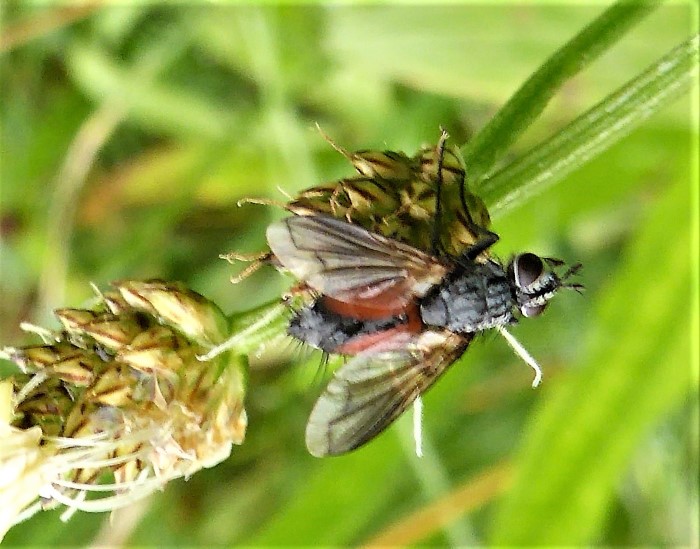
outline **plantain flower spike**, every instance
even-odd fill
[[[155,280],[114,282],[114,291],[99,293],[96,305],[89,309],[60,309],[55,311],[63,330],[53,332],[30,326],[45,342],[41,345],[0,350],[1,356],[15,362],[22,373],[0,382],[0,540],[9,528],[40,510],[65,505],[64,521],[76,510],[102,512],[120,508],[163,488],[169,480],[190,476],[201,468],[214,466],[229,456],[233,444],[242,444],[247,422],[243,402],[245,390],[245,363],[233,352],[223,352],[205,361],[201,355],[230,337],[227,319],[219,308],[209,300],[178,283]]]

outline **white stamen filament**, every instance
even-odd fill
[[[115,491],[119,490],[134,489],[142,487],[146,482],[154,482],[159,485],[162,481],[153,477],[146,480],[139,480],[138,478],[133,480],[116,483],[100,484],[89,484],[74,482],[62,479],[56,479],[52,481],[53,485],[71,489],[94,493]]]
[[[62,522],[66,522],[78,511],[78,507],[73,505],[68,507],[59,517]],[[81,502],[85,500],[86,494],[85,492],[81,492],[76,496],[75,501],[77,502]]]
[[[106,484],[85,484],[55,477],[63,472],[84,468],[102,468],[139,458],[147,461],[150,447],[128,455],[112,459],[96,460],[93,454],[111,450],[102,443],[90,452],[82,448],[54,456],[50,466],[54,472],[54,479],[42,488],[40,495],[45,498],[54,500],[68,507],[60,519],[66,521],[77,511],[92,512],[105,512],[129,505],[149,495],[158,489],[162,489],[169,481],[182,476],[184,472],[179,469],[165,473],[152,462],[150,467],[143,469],[136,478],[130,481]],[[15,524],[24,521],[42,509],[41,503],[37,502],[23,511],[16,519]],[[87,493],[123,491],[127,492],[96,499],[86,500]],[[73,496],[63,492],[60,488],[79,491]],[[195,456],[187,456],[194,460]],[[115,442],[113,447],[119,446]]]
[[[111,458],[101,459],[95,459],[97,454],[101,455],[106,450],[101,449],[88,453],[84,453],[76,455],[66,454],[61,454],[62,464],[56,467],[57,473],[62,473],[77,469],[107,468],[115,465],[119,465],[133,460],[143,458],[149,454],[145,448],[140,451]]]
[[[113,441],[110,437],[115,436],[111,433],[103,432],[89,436],[78,438],[44,436],[44,440],[53,444],[58,448],[87,447],[94,447],[101,443],[106,445],[113,446]]]
[[[13,518],[12,524],[16,525],[27,520],[43,509],[41,501],[37,501],[22,511]]]
[[[78,510],[86,512],[104,512],[113,510],[130,504],[149,495],[159,488],[163,487],[167,481],[177,477],[179,475],[168,475],[167,478],[147,478],[151,473],[147,470],[143,470],[134,482],[134,488],[128,492],[98,499],[85,500],[87,492],[82,490],[77,496],[73,497],[63,493],[53,486],[47,486],[45,492],[41,495],[52,499],[68,507],[72,510]],[[90,486],[92,492],[94,487]]]
[[[536,361],[518,341],[503,326],[497,326],[498,331],[500,332],[517,355],[521,357],[535,372],[535,377],[532,383],[532,387],[535,388],[540,384],[542,377],[542,372],[540,367]]]

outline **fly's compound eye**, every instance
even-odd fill
[[[545,309],[548,302],[560,288],[565,287],[574,289],[578,291],[583,287],[579,284],[562,282],[577,272],[580,268],[580,264],[576,264],[561,275],[556,274],[556,269],[564,266],[564,262],[553,258],[543,257],[527,252],[514,257],[508,267],[508,276],[518,308],[524,317],[532,317],[540,315]]]
[[[532,286],[544,273],[544,263],[540,257],[532,253],[524,253],[515,257],[512,264],[514,280],[516,285],[520,288],[525,290]]]
[[[512,279],[519,291],[520,296],[518,300],[520,310],[524,317],[531,318],[539,315],[545,310],[547,298],[538,294],[547,283],[545,272],[545,265],[542,258],[532,253],[524,253],[515,257],[510,266],[510,270]]]

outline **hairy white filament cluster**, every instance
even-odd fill
[[[160,489],[171,479],[185,475],[193,469],[198,469],[195,456],[184,452],[174,442],[170,434],[170,426],[153,426],[128,432],[105,432],[89,437],[78,438],[44,437],[35,440],[34,451],[40,452],[41,457],[23,471],[15,470],[18,475],[14,480],[18,485],[35,486],[37,480],[42,479],[34,497],[63,504],[68,508],[61,518],[67,521],[75,511],[102,512],[113,510],[130,504]],[[110,468],[135,460],[146,464],[135,480],[103,484],[80,483],[70,480],[74,471]],[[9,455],[6,449],[0,452],[0,470],[4,475],[11,462],[17,463],[17,452],[25,452],[32,449],[16,447],[15,455]],[[14,517],[13,525],[26,520],[45,506],[41,501],[36,501]],[[129,445],[139,449],[132,452],[115,456],[115,452]],[[189,466],[163,467],[177,461],[182,463],[183,459],[190,462]],[[87,494],[101,494],[112,493],[96,499],[87,499]]]
[[[221,438],[201,427],[201,419],[174,403],[166,413],[171,420],[161,421],[147,417],[125,417],[120,414],[106,414],[103,431],[97,434],[75,438],[43,436],[39,427],[25,430],[13,427],[0,417],[0,436],[3,442],[0,452],[0,521],[0,541],[8,529],[55,503],[65,505],[67,509],[60,517],[65,522],[77,511],[92,512],[107,512],[127,506],[165,487],[168,482],[179,477],[188,477],[204,467],[210,467],[229,457],[235,436]],[[113,471],[128,463],[138,463],[139,473],[132,479],[118,479],[105,483],[82,482],[74,480],[81,471]]]

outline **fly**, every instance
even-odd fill
[[[458,256],[429,254],[409,245],[331,216],[292,216],[267,228],[268,244],[280,264],[319,297],[296,312],[287,329],[291,336],[326,352],[352,356],[350,360],[338,369],[315,404],[306,428],[306,444],[311,454],[318,457],[342,454],[365,444],[389,426],[416,398],[427,390],[465,351],[476,335],[490,329],[503,330],[519,318],[539,316],[560,287],[581,290],[581,284],[566,281],[581,268],[579,263],[567,269],[562,261],[529,253],[518,254],[506,266],[484,254],[498,237],[484,229],[479,240]]]

